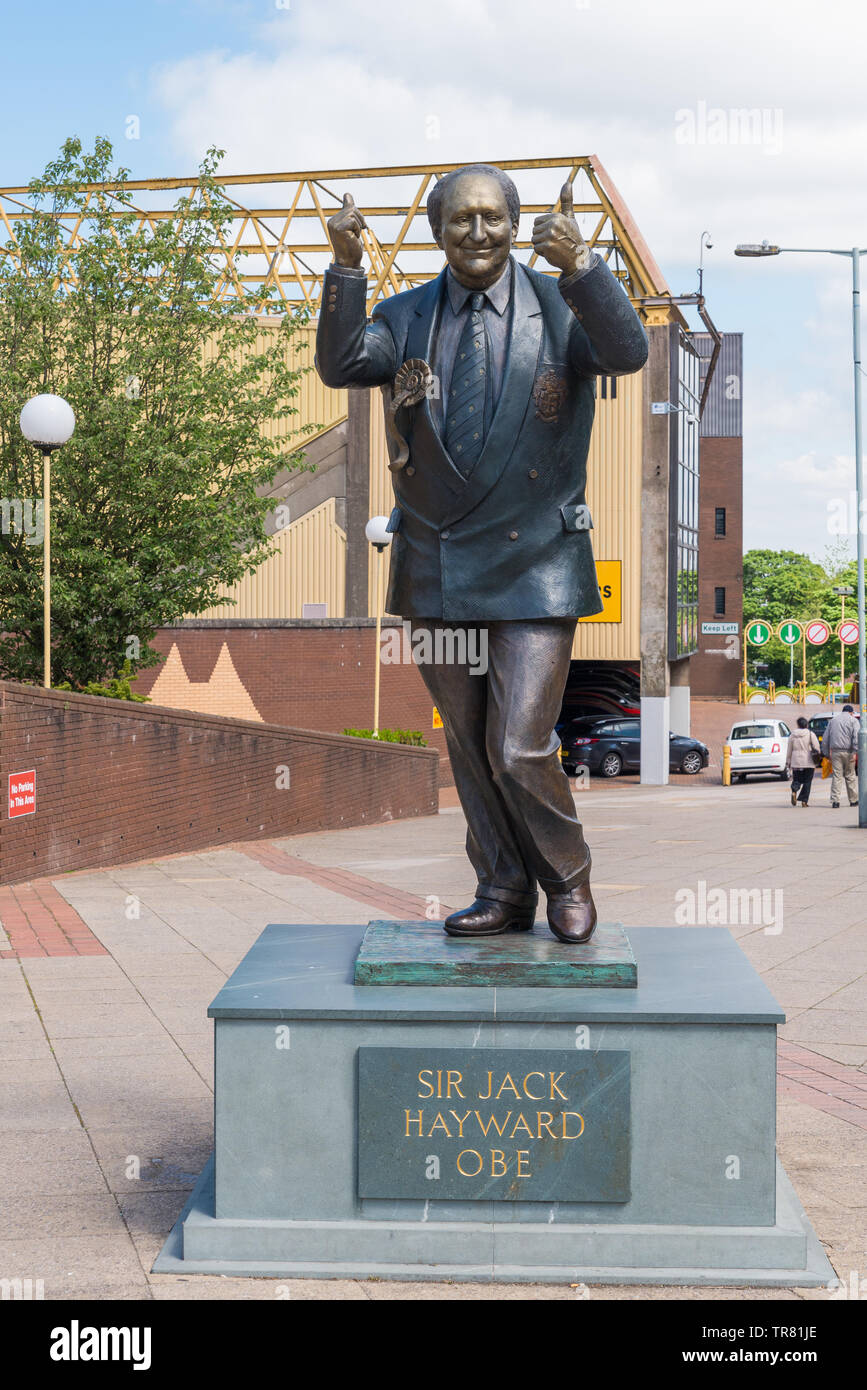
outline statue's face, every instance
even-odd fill
[[[438,243],[444,251],[450,267],[460,283],[471,288],[484,289],[497,279],[505,267],[512,246],[517,237],[518,227],[511,223],[505,198],[499,183],[489,175],[472,173],[458,176],[446,187],[442,209],[442,225]]]

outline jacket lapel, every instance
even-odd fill
[[[434,335],[438,321],[438,310],[446,274],[446,268],[430,282],[420,296],[408,329],[406,345],[406,359],[419,358],[430,364],[432,356]],[[426,396],[416,409],[413,435],[416,446],[421,445],[425,452],[432,451],[435,457],[436,477],[442,480],[451,491],[457,494],[465,488],[466,480],[454,464],[445,448],[433,417],[430,401]]]

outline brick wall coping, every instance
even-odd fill
[[[161,626],[158,631],[205,629],[309,629],[374,628],[376,619],[367,617],[352,617],[348,618],[304,619],[190,619]],[[400,627],[405,620],[399,616],[385,614],[381,620],[384,627]]]
[[[100,715],[133,720],[142,718],[159,722],[168,721],[201,729],[208,728],[218,731],[245,733],[257,736],[296,737],[326,745],[350,745],[354,748],[371,748],[378,755],[410,755],[440,759],[436,747],[421,747],[286,726],[162,706],[31,686],[23,683],[0,680],[0,711],[5,707],[7,694],[62,709],[71,708]]]

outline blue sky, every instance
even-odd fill
[[[862,97],[865,11],[838,1],[818,12],[804,0],[730,0],[725,7],[682,0],[549,0],[542,20],[520,0],[436,0],[436,4],[377,0],[138,0],[137,4],[43,2],[37,7],[6,7],[3,19],[4,78],[0,186],[24,183],[43,168],[67,135],[78,134],[89,146],[97,132],[113,140],[118,158],[138,177],[190,174],[210,143],[227,148],[226,172],[597,153],[613,177],[675,292],[694,290],[700,233],[709,228],[715,244],[705,257],[707,306],[720,328],[744,331],[745,545],[800,549],[821,559],[830,541],[827,507],[854,487],[849,262],[821,256],[738,262],[731,254],[736,241],[769,239],[784,245],[867,245],[867,112]],[[139,139],[126,139],[130,116],[137,118]],[[748,128],[735,113],[758,112]],[[430,115],[437,116],[437,137],[430,139]]]

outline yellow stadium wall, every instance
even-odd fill
[[[195,616],[200,618],[275,619],[301,618],[303,603],[326,603],[328,618],[343,618],[345,610],[345,568],[346,536],[335,520],[335,499],[330,499],[274,535],[275,551],[255,572],[230,588],[222,588],[221,593],[238,601],[219,604]]]

